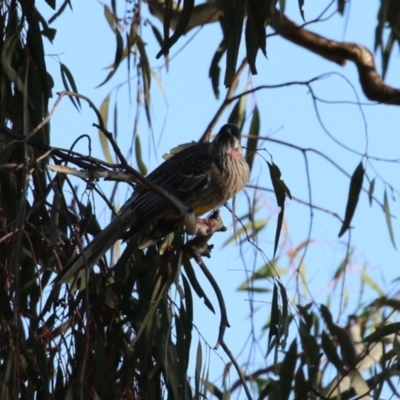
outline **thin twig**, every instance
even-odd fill
[[[243,387],[247,396],[248,400],[252,400],[252,397],[249,389],[246,383],[246,378],[242,371],[241,370],[235,358],[226,344],[223,340],[220,342],[221,346],[231,361],[235,368],[238,374]]]
[[[224,298],[218,284],[204,262],[202,256],[210,257],[210,251],[213,246],[208,245],[208,241],[215,232],[227,230],[226,229],[217,209],[207,220],[210,224],[211,221],[209,234],[201,236],[197,236],[185,244],[184,249],[190,257],[194,258],[211,285],[217,298],[221,314],[218,338],[216,346],[213,348],[217,349],[220,344],[226,353],[235,367],[242,383],[248,399],[252,399],[250,392],[246,384],[245,378],[232,354],[224,341],[224,334],[227,327],[230,327],[228,320]]]
[[[214,126],[225,110],[233,100],[233,95],[237,87],[239,79],[241,75],[247,66],[247,59],[245,57],[237,71],[233,81],[228,90],[225,99],[207,127],[205,131],[199,140],[199,142],[204,142],[207,138],[212,130]]]

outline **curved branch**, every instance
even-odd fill
[[[377,71],[373,54],[365,47],[359,44],[334,41],[326,38],[303,28],[282,14],[281,17],[271,22],[271,26],[284,38],[321,56],[342,66],[345,66],[347,60],[354,62],[358,70],[361,86],[365,95],[369,100],[387,104],[391,104],[400,105],[400,90],[385,84]]]
[[[272,28],[280,35],[286,39],[319,55],[342,66],[344,66],[348,60],[354,62],[358,70],[361,86],[365,95],[369,100],[387,104],[400,105],[400,90],[385,84],[377,71],[373,54],[366,47],[356,43],[349,43],[332,40],[310,31],[292,21],[278,10],[274,10],[276,18],[272,18],[270,23]],[[214,0],[194,7],[187,30],[216,21],[223,16],[223,11],[218,0]],[[158,0],[147,0],[153,14],[162,21],[165,7],[162,1]],[[174,22],[180,18],[182,10],[179,7],[174,9]],[[174,23],[171,21],[171,27],[174,28]]]

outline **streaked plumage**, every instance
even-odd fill
[[[181,201],[191,209],[196,216],[200,216],[220,206],[244,188],[249,178],[249,167],[242,153],[240,142],[240,131],[235,125],[226,124],[221,129],[212,142],[200,143],[184,149],[164,162],[146,177]],[[83,253],[75,257],[56,278],[56,282],[60,283],[69,281],[77,271],[82,269],[86,265],[92,268],[97,262],[114,244],[119,239],[133,235],[140,230],[157,222],[159,226],[170,220],[171,224],[166,223],[170,232],[174,226],[173,221],[178,222],[180,217],[165,200],[153,192],[142,186],[138,186],[132,196],[123,206],[118,214],[104,230],[97,235],[85,249]],[[169,232],[162,231],[164,235]]]

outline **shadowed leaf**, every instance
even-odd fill
[[[107,138],[101,130],[99,130],[99,136],[103,153],[107,161],[111,164],[115,163],[111,154],[109,146],[109,142]],[[102,103],[99,110],[102,117],[104,123],[104,127],[107,128],[108,119],[109,105],[111,94],[108,94]]]
[[[62,80],[65,90],[75,92],[77,93],[78,91],[74,78],[70,71],[64,64],[60,63],[60,68]],[[78,111],[80,110],[81,106],[80,99],[76,97],[72,96],[68,96],[71,101]]]
[[[274,248],[274,257],[277,250],[280,234],[282,228],[284,215],[284,207],[286,195],[291,199],[291,194],[289,189],[281,178],[281,172],[279,168],[276,164],[267,162],[269,168],[270,176],[274,190],[277,201],[278,206],[280,207],[280,211],[278,215],[277,226],[275,237]]]
[[[150,102],[150,96],[151,74],[151,70],[144,43],[140,37],[138,37],[136,43],[138,49],[141,57],[140,62],[141,67],[142,71],[143,84],[144,98],[145,109],[148,123],[151,128]]]
[[[304,22],[305,22],[305,17],[303,8],[304,4],[304,0],[298,0],[298,4],[301,17]]]
[[[183,265],[189,281],[194,290],[199,297],[199,298],[203,298],[206,306],[215,314],[215,312],[214,308],[199,283],[196,276],[190,261],[185,255],[183,258]]]
[[[395,241],[392,224],[391,221],[391,216],[389,204],[386,190],[385,188],[384,197],[383,208],[385,215],[387,225],[390,237],[393,247],[397,250],[396,246]]]
[[[337,0],[338,2],[338,7],[337,7],[340,14],[343,15],[344,13],[345,6],[346,4],[346,0]]]
[[[236,68],[239,49],[241,38],[244,15],[244,7],[245,3],[244,0],[239,0],[235,1],[225,1],[223,25],[224,35],[227,47],[226,70],[224,82],[225,86],[229,87],[232,83],[236,73]]]
[[[201,369],[202,371],[202,349],[200,341],[199,341],[197,349],[196,357],[195,376],[195,392],[198,399],[199,398],[197,395],[199,392],[200,394]]]
[[[251,170],[253,163],[259,135],[260,125],[260,118],[259,111],[257,106],[255,106],[250,127],[249,136],[247,143],[246,159],[248,163],[250,170]]]
[[[304,374],[302,365],[300,365],[296,373],[295,378],[294,386],[295,398],[298,399],[306,399],[305,394],[307,393],[307,389],[304,389],[307,387],[307,383]]]
[[[276,284],[274,286],[272,301],[271,306],[270,327],[268,337],[268,347],[270,347],[272,339],[276,337],[278,343],[279,341],[279,328],[278,330],[280,316],[278,300],[278,288]]]
[[[297,360],[297,342],[296,338],[294,338],[282,362],[279,375],[279,380],[281,391],[281,399],[286,400],[290,398],[290,393],[292,390],[292,383]]]
[[[135,150],[136,160],[138,167],[139,170],[142,175],[147,175],[147,168],[144,162],[142,157],[142,153],[140,139],[139,135],[136,135],[135,142]]]
[[[246,114],[246,110],[247,96],[241,96],[239,100],[236,103],[228,119],[228,123],[230,123],[236,125],[239,129],[241,131],[243,127],[245,120]]]
[[[168,19],[164,16],[164,46],[159,52],[155,58],[160,58],[163,54],[166,55],[168,54],[169,50],[186,31],[194,6],[194,0],[183,0],[183,6],[180,14],[180,18],[175,28],[174,34],[170,38],[168,33],[167,35],[167,31],[169,29],[171,14],[168,10]],[[166,8],[170,9],[171,5],[167,7],[168,0],[166,3]]]
[[[304,323],[302,321],[299,330],[302,346],[304,353],[304,358],[312,372],[317,371],[319,363],[318,361],[320,357],[320,348],[315,337],[308,331]]]
[[[363,342],[366,343],[372,343],[377,342],[384,338],[386,336],[392,335],[394,334],[398,335],[400,331],[400,322],[397,322],[386,325],[385,325],[376,329],[376,331],[369,335],[364,338],[363,337]]]
[[[338,371],[338,372],[342,372],[344,367],[343,364],[342,360],[340,358],[337,353],[336,348],[332,340],[324,330],[321,334],[321,343],[322,349],[330,362],[335,366]]]
[[[351,178],[348,197],[345,214],[345,217],[341,228],[338,236],[341,237],[349,228],[359,199],[359,195],[361,191],[362,187],[363,179],[365,170],[361,161],[356,168]]]
[[[256,63],[256,58],[258,50],[258,46],[256,28],[256,20],[253,14],[252,9],[249,4],[247,7],[248,15],[246,23],[245,34],[246,51],[247,55],[247,61],[249,65],[251,73],[254,75],[257,74]]]
[[[375,178],[370,182],[369,191],[368,189],[368,194],[370,205],[371,206],[372,206],[373,196],[375,185]]]
[[[209,76],[211,79],[212,87],[214,94],[217,99],[219,99],[219,84],[220,72],[221,68],[219,67],[219,63],[221,59],[226,51],[226,49],[225,40],[223,39],[213,57],[209,70]]]
[[[345,271],[350,259],[354,252],[354,250],[355,249],[351,248],[348,253],[348,255],[347,253],[337,269],[334,275],[334,280],[336,280],[340,278],[341,276]]]

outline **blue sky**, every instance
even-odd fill
[[[261,91],[248,98],[248,116],[255,101],[262,117],[260,135],[304,147],[317,149],[326,154],[351,175],[361,158],[361,154],[386,158],[400,158],[400,114],[394,106],[359,106],[347,104],[320,104],[322,122],[334,138],[358,154],[351,153],[339,146],[326,135],[317,119],[310,94],[304,85]],[[143,29],[149,61],[162,82],[162,91],[154,79],[151,88],[153,132],[149,131],[143,110],[138,127],[145,160],[150,171],[162,161],[161,155],[181,143],[199,139],[222,101],[214,98],[208,76],[210,62],[221,38],[220,26],[216,24],[192,31],[174,46],[168,72],[155,57],[159,49],[148,27]],[[383,211],[376,203],[370,208],[367,196],[363,194],[352,223],[351,245],[355,247],[354,259],[347,273],[345,285],[349,307],[342,315],[337,305],[341,287],[333,288],[332,277],[345,256],[348,237],[346,233],[339,241],[340,222],[328,214],[315,211],[310,246],[304,261],[305,275],[314,299],[322,303],[330,296],[334,318],[345,324],[347,315],[353,313],[359,291],[360,274],[364,267],[373,280],[391,294],[396,293],[396,287],[390,283],[398,276],[399,255],[390,242]],[[101,3],[93,1],[76,1],[54,24],[58,31],[54,45],[46,44],[47,65],[55,80],[55,92],[63,90],[59,72],[59,61],[67,65],[73,74],[79,90],[99,106],[110,91],[126,79],[126,65],[121,65],[117,74],[106,85],[96,88],[103,81],[114,58],[115,39],[105,20]],[[274,35],[267,40],[267,59],[259,55],[257,65],[259,75],[242,79],[238,88],[306,80],[328,73],[334,74],[314,84],[313,89],[318,96],[329,101],[357,101],[353,87],[362,102],[367,102],[360,88],[356,67],[349,62],[344,68],[329,62]],[[249,332],[249,294],[235,291],[248,274],[266,261],[247,244],[243,249],[244,258],[240,257],[239,245],[221,246],[231,233],[213,236],[212,241],[216,246],[207,264],[220,286],[226,300],[231,328],[226,331],[226,341],[241,362],[258,363],[262,358],[264,349],[239,353]],[[310,29],[332,39],[359,43],[373,49],[378,1],[353,0],[345,18],[336,16],[325,22],[311,25]],[[349,180],[319,156],[309,154],[309,163],[313,203],[344,216]],[[51,120],[52,145],[68,148],[77,136],[86,133],[92,137],[94,157],[104,158],[95,129],[91,126],[96,120],[92,111],[85,104],[80,114],[75,110],[68,99],[64,99]],[[309,199],[303,153],[268,141],[261,146],[266,148],[282,171],[282,176],[294,196],[305,200]],[[308,237],[310,222],[310,209],[293,201],[287,203],[285,226],[289,235],[283,251],[297,246]],[[120,90],[117,97],[119,121],[118,142],[126,150],[132,141],[133,124],[136,107],[133,80],[131,100],[126,87]],[[266,229],[261,232],[258,244],[268,257],[272,257],[277,211],[275,199],[271,193],[259,191],[258,195],[261,208],[257,218],[271,218]],[[207,342],[213,347],[217,338],[219,315],[213,316],[199,300],[195,307],[195,322]],[[372,178],[379,174],[393,185],[397,184],[400,173],[398,164],[372,161],[375,171],[368,164],[366,173]],[[256,295],[256,326],[261,327],[267,322],[270,308],[271,294]],[[257,156],[251,184],[272,188],[264,159]],[[287,257],[283,257],[279,265],[288,268],[288,274],[282,278],[290,296],[296,295],[296,265],[289,266]],[[400,87],[398,76],[398,49],[395,45],[386,79],[387,84]],[[216,377],[222,372],[226,356],[220,351],[211,353],[211,376]],[[319,14],[325,2],[307,0],[304,7],[306,20],[311,20]],[[296,0],[287,5],[287,15],[299,23],[301,19]],[[375,194],[382,202],[384,184],[377,178]],[[378,294],[368,287],[364,293],[365,302],[372,301]],[[389,195],[392,214],[397,218],[399,210],[397,195],[395,203]],[[392,221],[398,247],[400,243],[398,218]],[[100,223],[107,223],[108,217],[99,205]],[[219,122],[214,132],[228,119],[230,109]],[[231,218],[225,209],[222,214],[227,225],[231,223]],[[239,215],[244,205],[244,195],[238,198]],[[125,190],[120,190],[120,202],[126,198]],[[52,15],[48,8],[42,7],[45,16]],[[209,288],[208,282],[201,278],[203,288]],[[311,300],[307,297],[300,297],[303,304]],[[269,154],[261,152],[262,156],[269,160]],[[221,84],[221,100],[225,90]],[[87,152],[83,144],[79,151]],[[110,185],[100,183],[106,190]],[[210,294],[212,302],[216,305],[214,296]],[[377,63],[380,70],[380,59],[377,55]],[[271,289],[271,281],[264,284]]]

